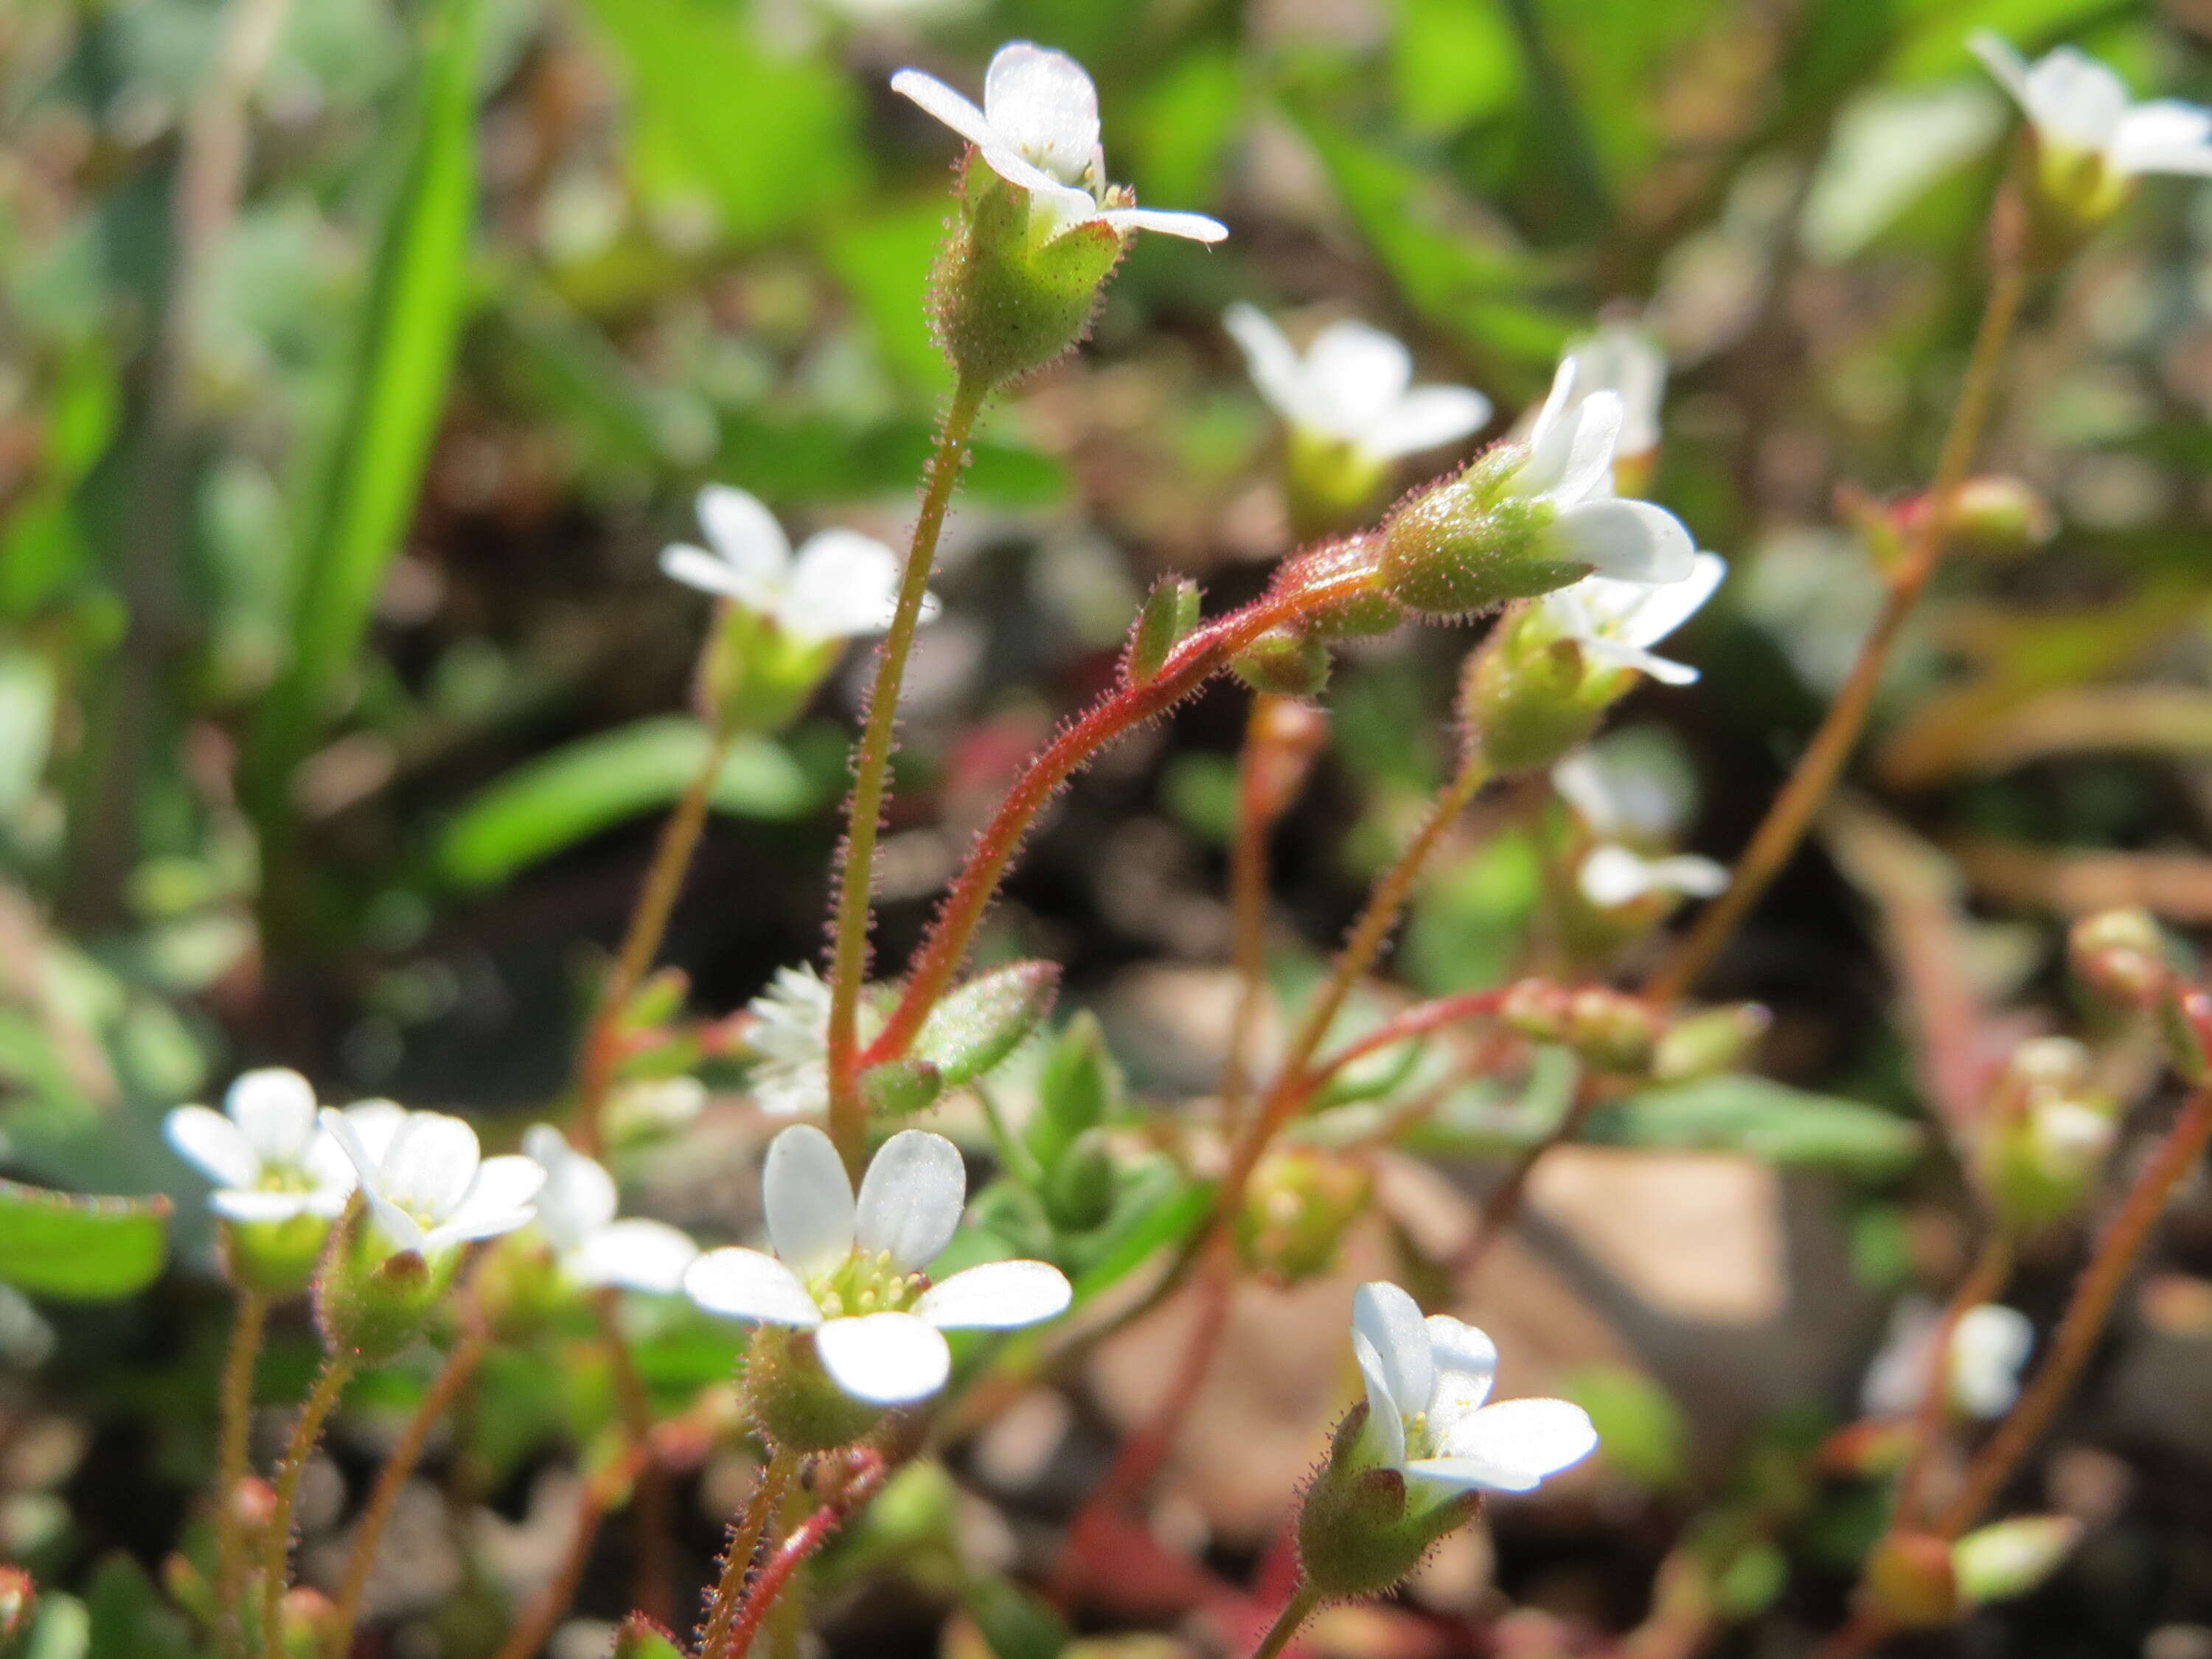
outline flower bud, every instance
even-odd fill
[[[2026,1594],[2039,1587],[2073,1550],[2081,1534],[2081,1523],[2069,1516],[2020,1516],[1984,1527],[1960,1539],[1953,1547],[1952,1560],[1958,1595],[1967,1606],[1978,1606]]]
[[[1996,560],[2017,557],[2048,543],[2057,532],[2056,515],[2043,495],[2023,480],[2007,475],[1981,475],[1964,480],[1951,496],[1946,526],[1950,543],[1960,552]]]
[[[809,1331],[763,1324],[753,1332],[744,1363],[744,1394],[761,1431],[775,1445],[802,1455],[814,1455],[848,1446],[870,1432],[882,1420],[884,1408],[857,1400],[840,1388],[821,1366]]]
[[[1347,1231],[1370,1206],[1373,1192],[1373,1175],[1364,1163],[1310,1149],[1295,1148],[1269,1152],[1253,1171],[1237,1222],[1237,1241],[1245,1262],[1274,1284],[1286,1286],[1323,1275],[1334,1267]]]
[[[926,1109],[936,1102],[944,1087],[944,1079],[936,1066],[911,1054],[868,1068],[859,1078],[859,1089],[872,1114],[886,1117],[905,1116]]]
[[[1326,534],[1360,521],[1389,481],[1392,465],[1344,439],[1293,424],[1290,429],[1286,459],[1285,482],[1294,532],[1304,537]]]
[[[325,1646],[325,1634],[335,1608],[330,1597],[311,1586],[297,1586],[286,1592],[280,1606],[279,1631],[282,1652],[287,1659],[319,1659]]]
[[[1048,1215],[1056,1227],[1067,1232],[1086,1231],[1101,1224],[1113,1211],[1116,1176],[1105,1130],[1095,1127],[1083,1131],[1045,1173],[1040,1194]]]
[[[446,1251],[434,1267],[415,1251],[386,1252],[357,1206],[337,1230],[314,1285],[315,1316],[327,1347],[334,1353],[349,1355],[360,1364],[380,1364],[404,1352],[421,1335],[439,1301],[449,1289],[462,1251]]]
[[[1452,617],[1480,613],[1514,599],[1533,598],[1572,582],[1589,572],[1587,564],[1553,555],[1545,534],[1555,514],[1540,499],[1514,493],[1511,482],[1528,456],[1519,447],[1501,444],[1462,471],[1407,498],[1383,526],[1380,568],[1383,586],[1401,604],[1422,615]]]
[[[2117,1136],[2118,1103],[2094,1089],[2089,1052],[2072,1039],[2046,1036],[2021,1043],[1998,1077],[1987,1108],[1977,1126],[1974,1163],[1983,1188],[1997,1213],[2016,1229],[2033,1230],[2074,1213],[2087,1199]]]
[[[1771,1024],[1771,1012],[1759,1003],[1741,1003],[1705,1010],[1672,1024],[1660,1039],[1652,1066],[1653,1078],[1664,1083],[1694,1080],[1736,1068],[1745,1060]]]
[[[1103,220],[1079,224],[1048,239],[1032,234],[1031,193],[1004,180],[972,153],[964,175],[963,214],[933,276],[933,309],[941,343],[962,381],[979,388],[997,386],[1042,368],[1071,349],[1087,331],[1103,284],[1123,253],[1123,237]]]
[[[2212,1084],[2212,997],[2196,989],[2179,990],[2170,985],[2156,1003],[2158,1029],[2170,1063],[2183,1080],[2196,1088]]]
[[[1106,1048],[1103,1033],[1095,1016],[1086,1010],[1079,1012],[1054,1042],[1039,1077],[1036,1107],[1025,1127],[1024,1139],[1039,1167],[1048,1171],[1054,1168],[1080,1136],[1103,1122],[1119,1104],[1121,1085],[1120,1073]]]
[[[684,1659],[685,1650],[671,1633],[641,1613],[631,1613],[617,1628],[610,1659]]]
[[[773,733],[790,725],[802,712],[838,659],[844,641],[806,639],[791,635],[772,619],[727,601],[719,607],[718,620],[701,659],[695,697],[701,719],[711,725],[720,721],[736,732]]]
[[[1647,1074],[1653,1063],[1662,1030],[1660,1018],[1640,999],[1605,988],[1591,986],[1575,992],[1568,1003],[1565,1041],[1586,1062],[1601,1070],[1624,1075]]]
[[[1316,696],[1325,688],[1331,664],[1326,646],[1302,629],[1285,625],[1263,633],[1231,658],[1230,666],[1237,675],[1255,691],[1296,698]]]
[[[1462,676],[1459,710],[1464,740],[1502,775],[1547,769],[1589,737],[1601,716],[1605,701],[1592,701],[1584,690],[1589,677],[1583,653],[1575,641],[1554,636],[1535,607],[1522,607],[1509,614],[1468,659]]]
[[[2073,973],[2094,993],[2118,1006],[2142,1008],[2166,985],[2168,976],[2163,931],[2147,910],[2133,907],[2098,912],[2075,920],[2069,932],[2069,953]]]
[[[969,981],[949,994],[933,1010],[915,1039],[913,1057],[933,1067],[945,1087],[956,1086],[991,1071],[1030,1035],[1049,1012],[1057,994],[1060,969],[1054,963],[1033,961],[1015,963]]]
[[[1959,1598],[1949,1541],[1931,1534],[1895,1531],[1881,1539],[1868,1559],[1864,1577],[1865,1592],[1874,1607],[1898,1625],[1908,1628],[1928,1628],[1948,1623],[1959,1611]]]
[[[1157,677],[1175,648],[1196,626],[1200,614],[1200,597],[1196,584],[1184,576],[1165,576],[1154,585],[1146,599],[1133,626],[1122,666],[1123,682],[1132,687],[1140,687]]]

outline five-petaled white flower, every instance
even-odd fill
[[[1668,359],[1650,331],[1640,325],[1620,319],[1601,322],[1595,332],[1569,345],[1565,356],[1575,363],[1575,396],[1580,400],[1603,390],[1613,392],[1620,400],[1622,414],[1616,453],[1626,459],[1644,456],[1657,447],[1661,436],[1660,416],[1668,373]]]
[[[459,1118],[428,1110],[403,1112],[378,1145],[345,1115],[325,1109],[320,1119],[355,1166],[374,1233],[392,1253],[435,1258],[465,1243],[500,1236],[529,1224],[533,1215],[532,1201],[546,1179],[546,1171],[533,1159],[516,1154],[483,1158],[475,1130]]]
[[[1950,1404],[1959,1412],[1982,1419],[1995,1419],[2008,1410],[2019,1394],[2018,1374],[2033,1346],[2032,1322],[2017,1310],[1998,1304],[1982,1304],[1965,1310],[1954,1328],[1950,1345],[1948,1386]],[[1863,1389],[1863,1407],[1870,1415],[1904,1416],[1916,1412],[1928,1381],[1930,1346],[1942,1316],[1934,1304],[1916,1296],[1899,1302],[1881,1348],[1867,1373]]]
[[[1297,430],[1348,446],[1373,462],[1382,463],[1464,439],[1490,419],[1491,401],[1474,388],[1449,385],[1413,386],[1412,354],[1398,338],[1355,319],[1341,319],[1325,325],[1302,355],[1272,320],[1250,304],[1237,302],[1224,312],[1224,325],[1243,352],[1252,379],[1269,405]]]
[[[1571,1402],[1551,1399],[1523,1399],[1487,1404],[1498,1358],[1495,1346],[1482,1331],[1443,1315],[1424,1318],[1412,1296],[1395,1285],[1376,1280],[1355,1292],[1352,1341],[1370,1409],[1364,1443],[1384,1464],[1447,1494],[1476,1489],[1524,1492],[1589,1455],[1599,1442],[1588,1413]]]
[[[1604,908],[1626,905],[1654,892],[1711,898],[1726,889],[1730,874],[1725,866],[1696,854],[1650,855],[1645,849],[1665,842],[1679,827],[1686,803],[1669,774],[1652,765],[1640,764],[1617,743],[1583,748],[1555,765],[1551,774],[1554,788],[1572,808],[1594,842],[1577,867],[1577,884],[1590,903]]]
[[[613,1285],[655,1293],[671,1293],[680,1288],[684,1272],[700,1252],[690,1238],[672,1225],[649,1218],[617,1219],[617,1190],[611,1173],[597,1161],[571,1147],[557,1128],[541,1123],[525,1132],[523,1152],[544,1170],[544,1181],[534,1200],[534,1224],[554,1249],[562,1272],[574,1283],[586,1286]]]
[[[335,1219],[356,1187],[354,1168],[337,1143],[320,1126],[313,1089],[303,1076],[285,1068],[265,1068],[242,1073],[228,1090],[221,1114],[198,1103],[177,1108],[167,1115],[163,1130],[170,1146],[216,1184],[209,1205],[216,1213],[235,1223],[281,1222],[307,1215]],[[392,1102],[362,1102],[344,1113],[363,1139],[380,1141],[389,1136],[403,1113]]]
[[[1600,665],[1638,671],[1668,685],[1689,684],[1699,678],[1697,669],[1654,654],[1650,648],[1674,631],[1706,602],[1726,574],[1725,561],[1711,552],[1697,552],[1681,579],[1655,583],[1593,575],[1545,595],[1540,602],[1551,623],[1562,636],[1574,640],[1586,656]]]
[[[1106,183],[1096,88],[1085,70],[1066,54],[1018,40],[999,48],[987,70],[982,108],[936,77],[908,67],[892,76],[891,87],[975,145],[986,164],[1005,181],[1031,192],[1030,233],[1040,242],[1089,222],[1103,222],[1122,235],[1144,228],[1211,244],[1227,236],[1227,228],[1206,215],[1136,208],[1124,188]]]
[[[2070,47],[2058,47],[2030,65],[2009,43],[1993,33],[1982,30],[1971,38],[1970,47],[2022,108],[2043,144],[2063,154],[2094,156],[2112,173],[2123,179],[2148,173],[2212,176],[2212,110],[2172,99],[2134,103],[2120,76],[2100,61]]]
[[[1710,899],[1725,890],[1730,879],[1727,867],[1701,855],[1683,854],[1650,858],[1619,843],[1606,843],[1592,848],[1578,866],[1577,879],[1583,896],[1594,905],[1607,908],[1626,905],[1655,893]]]
[[[778,969],[767,988],[746,1005],[752,1023],[745,1028],[745,1042],[757,1057],[750,1074],[750,1089],[760,1109],[772,1116],[801,1116],[821,1113],[828,1107],[827,1058],[831,992],[810,963]]]
[[[891,621],[902,566],[896,553],[879,541],[849,529],[830,528],[817,532],[794,550],[775,516],[750,493],[730,486],[709,485],[701,489],[696,508],[711,551],[690,544],[673,544],[664,550],[659,562],[665,574],[691,587],[734,601],[800,641],[824,641],[882,632]],[[934,599],[925,601],[924,620],[935,614]]]
[[[965,1170],[952,1143],[930,1132],[904,1130],[884,1142],[866,1170],[857,1199],[830,1138],[809,1124],[783,1129],[769,1148],[762,1175],[763,1206],[774,1253],[727,1247],[702,1255],[684,1275],[684,1288],[702,1309],[722,1316],[808,1330],[823,1369],[843,1392],[865,1403],[890,1406],[917,1401],[937,1392],[949,1376],[950,1352],[941,1331],[961,1328],[1013,1328],[1054,1317],[1069,1306],[1072,1287],[1058,1267],[1036,1261],[1000,1261],[971,1267],[931,1285],[922,1271],[951,1238],[964,1206]]]
[[[1614,492],[1614,470],[1625,418],[1621,395],[1609,389],[1578,395],[1578,362],[1571,356],[1560,362],[1549,395],[1526,440],[1526,457],[1511,477],[1511,489],[1548,505],[1554,515],[1551,532],[1560,558],[1586,564],[1607,576],[1638,583],[1678,584],[1692,574],[1694,544],[1683,524],[1666,509],[1650,502],[1618,497]]]

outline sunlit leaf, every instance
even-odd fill
[[[26,1292],[64,1300],[100,1301],[127,1297],[143,1289],[159,1275],[165,1261],[169,1205],[165,1198],[85,1197],[0,1180],[0,1278]]]

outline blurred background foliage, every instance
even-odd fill
[[[923,300],[949,205],[946,137],[884,86],[908,62],[972,88],[994,45],[1026,35],[1074,53],[1099,81],[1110,171],[1151,204],[1213,212],[1235,232],[1218,251],[1155,237],[1134,246],[1083,352],[994,410],[959,500],[910,702],[886,872],[885,960],[902,955],[979,814],[1051,723],[1104,684],[1138,595],[1164,569],[1198,575],[1217,605],[1256,592],[1288,541],[1271,424],[1218,319],[1239,296],[1298,324],[1355,313],[1415,341],[1425,376],[1480,385],[1510,412],[1541,392],[1560,345],[1612,309],[1643,315],[1675,366],[1657,495],[1736,572],[1684,648],[1705,681],[1633,711],[1704,795],[1696,844],[1731,856],[1842,674],[1879,593],[1866,552],[1831,508],[1839,486],[1893,495],[1925,479],[1980,301],[1982,222],[2011,114],[1962,46],[1974,27],[2096,51],[2146,93],[2212,95],[2211,12],[2072,0],[11,0],[0,34],[0,1164],[58,1187],[148,1193],[177,1185],[157,1116],[252,1061],[297,1063],[325,1090],[519,1111],[559,1092],[589,981],[629,906],[653,828],[707,742],[685,706],[703,611],[653,567],[704,481],[742,483],[796,526],[848,522],[900,543],[946,379]],[[1617,1111],[1595,1138],[1734,1148],[1895,1182],[1920,1111],[1913,1019],[1891,1020],[1881,944],[1933,912],[1949,968],[1985,997],[2054,986],[2055,918],[2133,900],[2185,927],[2212,922],[2208,426],[2212,403],[2212,205],[2185,181],[2156,179],[2061,284],[2037,296],[1989,459],[2047,490],[2066,526],[2050,550],[1997,566],[1957,561],[1899,656],[1857,785],[1866,814],[1800,860],[1707,987],[1777,1006],[1771,1069],[1842,1100],[1826,1118],[1780,1089]],[[1103,763],[1035,842],[995,925],[1000,948],[1060,957],[1082,1001],[1144,964],[1216,962],[1239,698],[1220,690]],[[854,686],[848,671],[793,732],[735,748],[669,952],[717,1013],[816,947]],[[1431,631],[1354,654],[1332,691],[1332,759],[1285,830],[1279,898],[1317,953],[1442,774],[1458,635]],[[1547,819],[1505,804],[1423,898],[1399,970],[1431,992],[1517,972],[1555,869]],[[1116,1034],[1140,1089],[1197,1086],[1175,1042]],[[1863,1210],[1862,1265],[1898,1277],[1899,1210]],[[0,1341],[36,1342],[37,1316],[0,1308]],[[1672,1472],[1664,1420],[1638,1441]]]

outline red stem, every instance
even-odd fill
[[[1501,990],[1463,994],[1419,1003],[1400,1012],[1337,1053],[1311,1067],[1306,1074],[1305,1087],[1319,1088],[1347,1066],[1383,1048],[1464,1020],[1494,1015],[1504,997]]]

